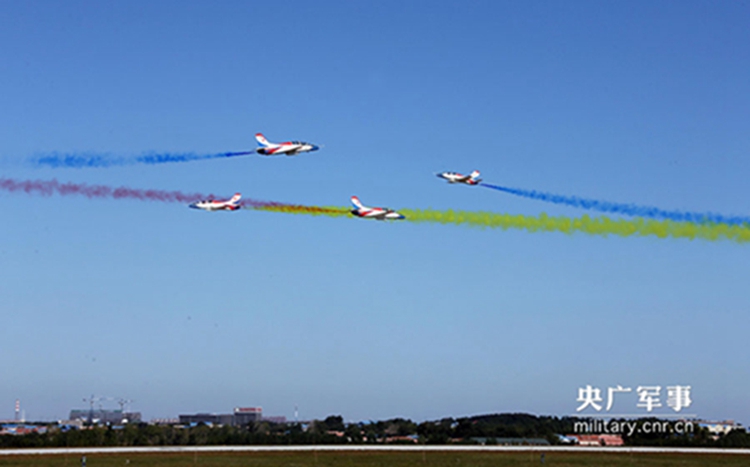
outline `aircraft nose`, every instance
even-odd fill
[[[197,209],[198,207],[197,208],[197,203],[192,203],[187,206],[190,208]]]
[[[316,151],[320,149],[320,147],[316,145],[311,145],[311,151]]]

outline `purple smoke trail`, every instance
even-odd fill
[[[187,193],[179,191],[171,191],[148,189],[137,189],[126,187],[113,187],[102,185],[95,185],[71,183],[62,183],[55,180],[19,180],[4,178],[0,178],[0,190],[8,192],[23,192],[29,194],[37,194],[45,196],[49,196],[57,194],[62,196],[75,195],[83,196],[92,199],[96,198],[105,199],[129,199],[177,203],[190,203],[206,199],[214,198],[213,194]],[[258,200],[246,199],[242,202],[255,207],[273,206],[279,203],[267,202]]]

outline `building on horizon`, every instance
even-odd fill
[[[722,436],[723,436],[736,429],[742,429],[742,424],[737,423],[733,420],[715,421],[701,420],[697,420],[698,426],[707,429],[713,439],[717,439]]]
[[[565,437],[568,438],[576,439],[578,445],[583,446],[624,446],[624,441],[621,435],[617,434],[570,434]]]
[[[44,425],[39,425],[32,423],[31,424],[19,421],[14,423],[7,423],[0,424],[0,435],[24,435],[32,433],[37,433],[42,434],[48,432],[48,427]]]
[[[69,420],[80,420],[89,423],[111,425],[120,425],[130,423],[137,423],[141,422],[141,412],[124,412],[121,410],[112,410],[100,409],[96,410],[86,409],[74,409],[70,411]]]
[[[179,418],[153,418],[155,419],[151,419],[149,423],[153,425],[175,425],[180,423]]]
[[[258,407],[237,407],[232,414],[213,414],[209,413],[183,414],[179,415],[179,423],[185,425],[193,425],[202,423],[209,425],[220,425],[243,426],[263,420],[262,412],[262,408]]]
[[[257,422],[262,420],[262,407],[236,407],[234,410],[234,416],[233,425],[238,426],[243,426],[252,423]]]
[[[260,420],[267,422],[277,424],[283,424],[287,423],[287,420],[285,416],[265,416]]]
[[[200,413],[196,414],[183,414],[179,415],[179,423],[183,425],[194,425],[198,424],[215,425],[233,425],[233,414],[222,414]]]

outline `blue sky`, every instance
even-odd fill
[[[435,171],[480,169],[488,183],[665,208],[749,215],[747,174],[750,169],[750,7],[740,2],[298,2],[28,2],[0,4],[0,168],[2,176],[214,193],[307,204],[345,205],[353,193],[369,204],[408,208],[465,209],[530,214],[581,215],[577,210],[513,197],[492,190],[447,185],[434,177]],[[262,406],[266,414],[309,418],[341,413],[348,420],[406,417],[418,420],[493,412],[574,413],[579,386],[692,385],[694,414],[750,422],[746,400],[750,249],[734,243],[495,231],[437,225],[323,218],[254,212],[202,213],[173,204],[0,194],[3,214],[0,226],[0,342],[0,418],[11,417],[15,398],[21,398],[28,418],[63,418],[89,394],[130,398],[147,419],[200,411],[225,412],[236,406]],[[30,157],[54,151],[136,155],[146,152],[225,152],[253,148],[258,130],[273,141],[299,139],[325,145],[322,151],[293,158],[249,157],[152,166],[138,165],[100,169],[51,169],[31,166]],[[636,413],[635,398],[623,397],[618,413]]]

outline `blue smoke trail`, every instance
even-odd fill
[[[150,153],[133,157],[114,156],[107,154],[76,154],[54,153],[32,159],[33,165],[57,168],[96,168],[142,164],[158,164],[223,158],[254,154],[253,150],[243,152],[230,152],[210,154],[182,153]]]
[[[480,182],[482,186],[518,196],[547,202],[603,212],[682,222],[705,223],[736,225],[750,225],[750,217],[736,216],[729,216],[713,213],[700,213],[681,211],[671,211],[653,207],[603,201],[581,198],[574,196],[565,196],[535,191],[498,186]]]

